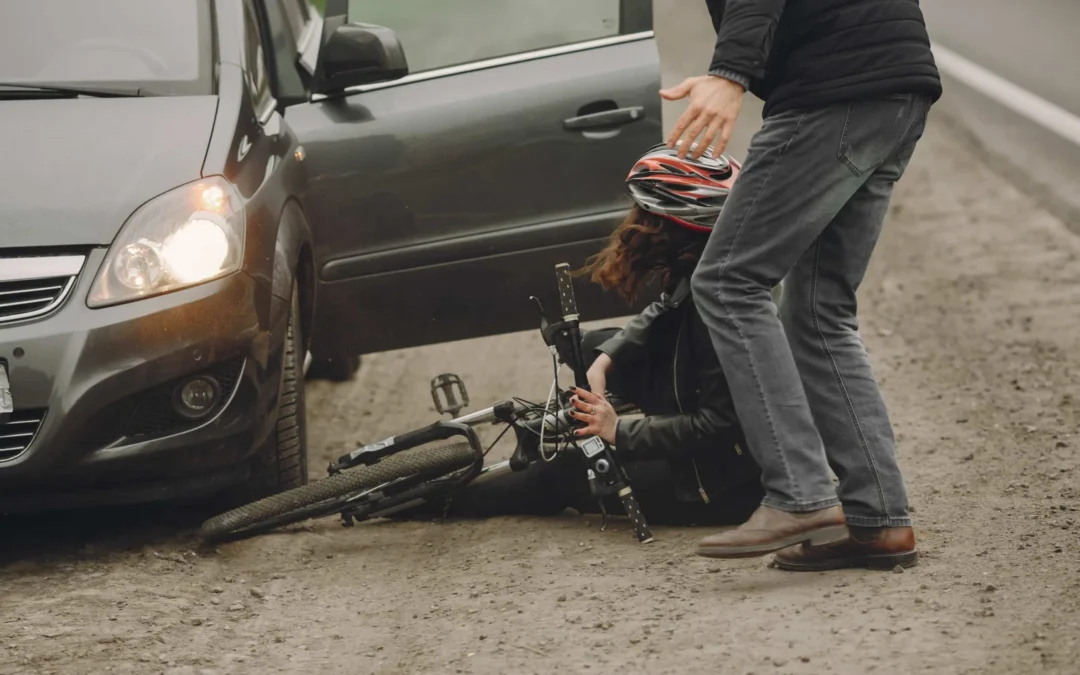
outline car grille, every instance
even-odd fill
[[[9,258],[0,258],[0,324],[33,318],[47,314],[61,305],[72,289],[84,261],[84,256],[44,256]]]
[[[17,410],[11,415],[6,423],[0,423],[0,461],[10,460],[22,454],[30,445],[34,439],[44,419],[46,410],[42,409],[35,410]]]
[[[0,322],[8,322],[23,318],[28,318],[46,313],[61,302],[74,279],[73,277],[56,277],[52,278],[0,283]]]

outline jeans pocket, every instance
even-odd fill
[[[913,115],[917,106],[915,97],[908,95],[900,95],[853,102],[848,107],[837,156],[856,176],[877,168],[890,158],[903,140],[911,124]]]

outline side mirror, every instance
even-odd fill
[[[333,29],[320,50],[318,70],[319,74],[316,91],[323,94],[339,92],[350,87],[398,79],[408,74],[408,64],[401,44],[393,30],[380,26],[361,23],[343,23]]]

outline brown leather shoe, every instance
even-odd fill
[[[722,558],[737,558],[756,557],[806,542],[818,546],[845,540],[848,535],[843,512],[840,505],[810,512],[800,513],[788,512],[760,505],[747,522],[735,529],[704,538],[699,542],[697,554],[705,557]]]
[[[799,545],[780,551],[773,560],[778,568],[791,571],[820,571],[855,567],[884,570],[893,569],[898,565],[905,568],[917,565],[918,557],[913,529],[909,527],[873,528],[849,526],[850,537],[844,541],[830,546],[815,546]]]

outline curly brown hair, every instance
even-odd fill
[[[692,273],[701,255],[708,237],[706,233],[694,231],[634,206],[625,220],[614,230],[606,246],[589,260],[577,274],[587,275],[606,290],[616,289],[631,305],[635,302],[640,287],[658,279],[663,286]]]

